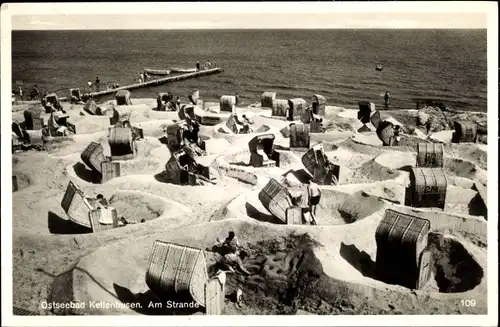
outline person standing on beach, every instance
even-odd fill
[[[388,90],[387,92],[386,90],[385,96],[384,94],[385,105],[386,109],[387,109],[390,103],[391,97]]]
[[[180,110],[181,104],[180,97],[177,97],[176,102],[175,110],[176,109],[178,111]]]
[[[23,91],[21,86],[20,85],[18,91],[21,101],[23,101]]]
[[[100,82],[99,77],[96,77],[95,86],[96,84],[96,91],[99,92],[100,88]]]
[[[238,93],[235,93],[235,105],[238,105],[239,103],[239,97]]]
[[[200,65],[199,61],[197,61],[196,66],[197,71],[201,70],[200,69]]]
[[[309,202],[310,210],[313,215],[316,216],[316,210],[317,206],[320,202],[321,192],[318,185],[317,184],[313,182],[313,178],[309,176],[307,190],[308,188]]]

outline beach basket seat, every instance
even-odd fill
[[[418,167],[410,169],[410,186],[407,190],[408,194],[407,198],[412,206],[426,208],[439,208],[444,209],[445,205],[447,188],[448,181],[444,171],[442,168],[424,168]]]
[[[88,113],[92,115],[97,115],[97,109],[98,107],[96,103],[93,99],[88,99],[83,107],[83,110]]]
[[[235,134],[240,134],[243,128],[242,123],[241,125],[237,119],[237,118],[236,114],[231,114],[227,121],[226,120],[226,125],[229,129],[229,130]]]
[[[196,174],[198,170],[197,164],[193,157],[186,153],[185,148],[174,152],[167,162],[165,168],[169,181],[175,184],[182,185],[197,185],[197,179]]]
[[[475,143],[477,139],[477,124],[473,122],[469,121],[454,121],[454,127],[455,131],[452,135],[452,143]]]
[[[314,94],[312,98],[312,109],[313,113],[324,117],[325,116],[326,108],[326,98],[323,96],[318,94]]]
[[[381,122],[376,130],[376,133],[379,138],[382,142],[383,146],[393,146],[395,141],[394,129],[394,125],[390,122],[388,121],[384,121],[382,122]]]
[[[101,163],[101,183],[105,183],[110,180],[121,176],[121,166],[119,162],[103,161]]]
[[[338,165],[331,163],[328,159],[321,144],[317,144],[306,152],[302,157],[301,160],[304,166],[308,171],[312,175],[315,182],[321,185],[335,185],[339,184],[341,167]]]
[[[26,130],[25,133],[25,142],[35,147],[39,147],[39,148],[43,147],[46,141],[46,133],[44,130],[40,129],[38,130]]]
[[[264,108],[271,108],[273,107],[273,103],[276,98],[276,92],[264,92],[261,97],[261,107]]]
[[[166,111],[166,104],[167,104],[172,101],[173,101],[173,94],[169,92],[161,92],[163,93],[159,93],[157,97],[157,106],[156,110],[161,111]]]
[[[68,185],[62,200],[61,205],[65,212],[69,216],[70,220],[80,225],[85,227],[92,228],[89,215],[90,211],[94,209],[89,200],[85,197],[83,193],[74,183],[70,181]]]
[[[359,108],[357,116],[360,121],[364,124],[370,123],[372,115],[376,112],[375,108],[375,104],[369,101],[365,100],[360,100],[362,101],[358,101],[358,104]]]
[[[376,111],[372,112],[370,117],[370,121],[372,125],[376,128],[378,128],[381,122],[382,122],[381,118],[380,113],[377,109]]]
[[[218,278],[209,279],[207,271],[205,252],[201,249],[158,240],[154,242],[152,251],[149,260],[149,265],[146,274],[146,283],[152,292],[161,299],[169,297],[173,294],[188,294],[200,306],[205,307],[207,314],[221,314],[224,306],[225,291],[224,286]]]
[[[311,113],[311,118],[309,119],[310,131],[312,133],[323,133],[325,130],[323,123],[323,117],[320,116],[315,114],[312,114],[312,110]]]
[[[287,208],[292,207],[290,194],[287,188],[272,177],[270,180],[258,194],[259,199],[263,205],[268,211],[279,219],[284,223],[286,223],[286,212]]]
[[[130,128],[115,127],[110,129],[109,133],[108,142],[110,147],[111,157],[112,160],[128,160],[134,158],[136,154],[136,145],[132,135],[132,129]]]
[[[444,148],[443,144],[437,143],[426,143],[420,142],[422,143],[417,143],[417,150],[416,167],[441,168],[444,164]]]
[[[234,112],[236,104],[236,97],[234,96],[223,95],[220,99],[220,111],[225,112]]]
[[[185,121],[181,121],[167,126],[167,136],[168,144],[173,147],[175,148],[179,148],[182,142],[183,138],[183,133],[186,129],[187,125]]]
[[[431,268],[430,253],[427,249],[428,239],[428,233],[430,229],[430,221],[421,218],[389,209],[385,213],[384,217],[376,229],[375,236],[377,246],[375,270],[375,275],[378,280],[390,284],[397,284],[412,289],[422,289],[430,278]]]
[[[70,99],[71,103],[77,103],[81,101],[82,100],[82,96],[81,92],[79,88],[73,88],[69,89],[69,94],[68,98]]]
[[[189,99],[193,105],[198,105],[198,101],[200,98],[199,91],[197,90],[192,93],[192,94],[188,96]]]
[[[43,128],[44,124],[42,116],[43,110],[39,105],[37,105],[23,112],[23,113],[25,121],[25,128],[28,130],[38,130]]]
[[[275,99],[273,100],[272,109],[272,116],[277,117],[286,117],[286,116],[289,111],[289,103],[287,100],[283,99]]]
[[[50,94],[49,94],[44,97],[44,101],[45,105],[44,106],[46,110],[50,104],[53,108],[57,110],[61,110],[63,109],[59,101],[58,97],[56,93],[52,93]]]
[[[288,100],[288,104],[289,110],[287,116],[288,121],[292,121],[300,118],[305,110],[307,105],[305,100],[301,98],[294,98]]]
[[[309,149],[310,145],[310,127],[308,124],[304,124],[300,123],[300,124],[295,123],[290,125],[290,149],[298,148],[301,149]]]
[[[101,167],[102,163],[108,161],[104,154],[104,150],[101,144],[95,142],[91,142],[85,149],[81,154],[80,157],[83,163],[84,163],[95,172],[101,173]]]
[[[121,105],[118,105],[113,107],[113,113],[111,117],[110,118],[110,125],[112,126],[117,124],[118,123],[122,123],[122,124],[126,122],[130,123],[131,111],[129,107]]]
[[[258,135],[249,141],[249,149],[251,156],[250,160],[250,164],[254,167],[270,167],[279,166],[279,153],[275,151],[274,146],[275,135],[271,133],[266,134]]]
[[[117,228],[119,224],[117,212],[115,208],[107,207],[109,208],[100,208],[94,209],[89,211],[89,217],[91,225],[92,230],[94,233],[111,229]],[[105,220],[112,223],[102,223],[102,220]]]
[[[115,97],[117,105],[130,105],[132,104],[130,96],[132,96],[131,95],[130,91],[126,90],[118,90],[115,95]]]

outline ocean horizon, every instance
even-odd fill
[[[274,29],[270,30],[98,30],[12,31],[12,76],[13,88],[19,80],[25,85],[25,95],[34,84],[50,93],[75,87],[84,88],[88,81],[94,82],[97,76],[102,82],[115,81],[122,86],[137,82],[140,72],[145,68],[165,69],[169,67],[194,68],[197,61],[202,65],[207,60],[224,69],[224,73],[131,91],[132,98],[155,97],[158,92],[171,92],[185,101],[194,90],[199,90],[201,97],[207,101],[217,101],[223,95],[232,95],[237,92],[244,104],[259,102],[263,91],[275,91],[280,99],[303,98],[309,102],[313,94],[320,94],[326,97],[328,105],[356,108],[359,100],[373,101],[379,109],[384,107],[383,93],[390,91],[392,98],[390,109],[415,109],[414,98],[429,98],[438,99],[453,109],[472,111],[487,111],[487,38],[485,29],[459,30],[428,29],[408,30],[355,29],[327,30]],[[383,71],[375,71],[376,64],[383,64]]]

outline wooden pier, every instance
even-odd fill
[[[114,93],[120,90],[129,90],[155,86],[188,79],[193,78],[221,73],[224,71],[222,68],[213,68],[211,69],[201,70],[196,72],[183,74],[156,79],[147,81],[148,82],[139,83],[123,86],[118,87],[113,89],[113,88],[108,89],[97,92],[91,92],[92,97],[97,97]],[[65,101],[70,100],[64,97],[58,99],[61,101]]]

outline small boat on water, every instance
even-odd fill
[[[151,75],[170,75],[171,71],[170,69],[156,69],[144,68],[144,72]]]
[[[377,64],[375,70],[378,71],[382,71],[383,69],[383,68],[382,64]]]
[[[169,68],[171,72],[176,73],[192,73],[197,71],[197,69],[195,68],[188,69],[182,68],[177,68],[171,67],[173,68]]]

